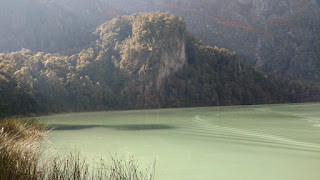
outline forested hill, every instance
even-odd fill
[[[234,53],[230,53],[228,50],[204,45],[186,31],[186,26],[182,17],[178,18],[166,13],[145,13],[119,17],[103,24],[96,29],[95,34],[99,37],[91,48],[84,49],[79,53],[68,56],[56,54],[46,54],[42,52],[33,52],[27,49],[0,55],[0,115],[77,111],[120,109],[158,108],[221,105],[252,104],[313,101],[319,100],[320,90],[313,84],[302,84],[298,82],[281,79],[261,74],[247,64],[239,61]]]

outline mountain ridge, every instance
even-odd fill
[[[19,0],[13,1],[5,0],[1,2],[10,4],[6,6],[0,6],[2,12],[6,12],[6,9],[17,9],[11,12],[13,19],[6,25],[1,27],[0,36],[0,49],[4,52],[14,51],[26,48],[36,51],[43,51],[47,53],[59,52],[67,55],[71,55],[89,46],[92,40],[97,39],[89,33],[98,25],[117,16],[132,14],[136,12],[169,12],[177,16],[183,16],[187,25],[187,29],[194,35],[202,40],[204,44],[226,48],[237,53],[240,59],[256,67],[259,71],[287,77],[293,80],[312,81],[319,81],[320,57],[320,28],[319,1],[311,0],[231,0],[227,1],[223,0],[161,0],[157,1],[147,0],[124,0],[120,1],[100,0],[89,1],[85,0],[70,0],[66,1],[58,0],[39,0],[25,1]],[[32,20],[16,29],[11,26],[17,24],[26,17]],[[33,6],[46,10],[38,13],[32,13],[26,7]],[[17,2],[27,2],[27,6],[22,8]],[[7,16],[2,15],[0,21],[6,23]]]

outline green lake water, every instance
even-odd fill
[[[197,179],[224,180],[320,180],[320,103],[314,103],[302,104],[268,105],[193,108],[171,109],[97,112],[61,114],[43,117],[44,121],[48,122],[56,127],[50,134],[47,144],[49,150],[58,154],[67,153],[76,149],[81,150],[82,154],[89,159],[108,158],[112,153],[124,158],[133,155],[138,162],[143,165],[151,164],[156,158],[156,179],[161,180]]]

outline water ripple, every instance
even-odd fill
[[[228,139],[237,140],[247,141],[259,143],[268,143],[274,146],[289,146],[295,149],[303,149],[316,151],[320,151],[320,144],[305,142],[293,139],[286,137],[282,137],[277,135],[264,133],[251,130],[244,129],[232,127],[218,125],[210,123],[206,120],[198,115],[189,122],[182,125],[180,131],[186,134],[211,137],[214,138],[224,138]]]

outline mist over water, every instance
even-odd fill
[[[120,111],[61,114],[43,117],[45,121],[51,123],[55,128],[50,134],[47,145],[49,149],[58,154],[67,153],[77,148],[89,159],[108,158],[110,154],[117,154],[121,157],[125,158],[132,154],[142,166],[151,164],[156,157],[156,173],[157,179],[239,179],[254,180],[259,179],[272,180],[299,180],[303,179],[314,180],[320,179],[320,103],[313,104],[306,104],[269,105],[247,106],[211,107],[201,108],[166,109],[154,110]]]

